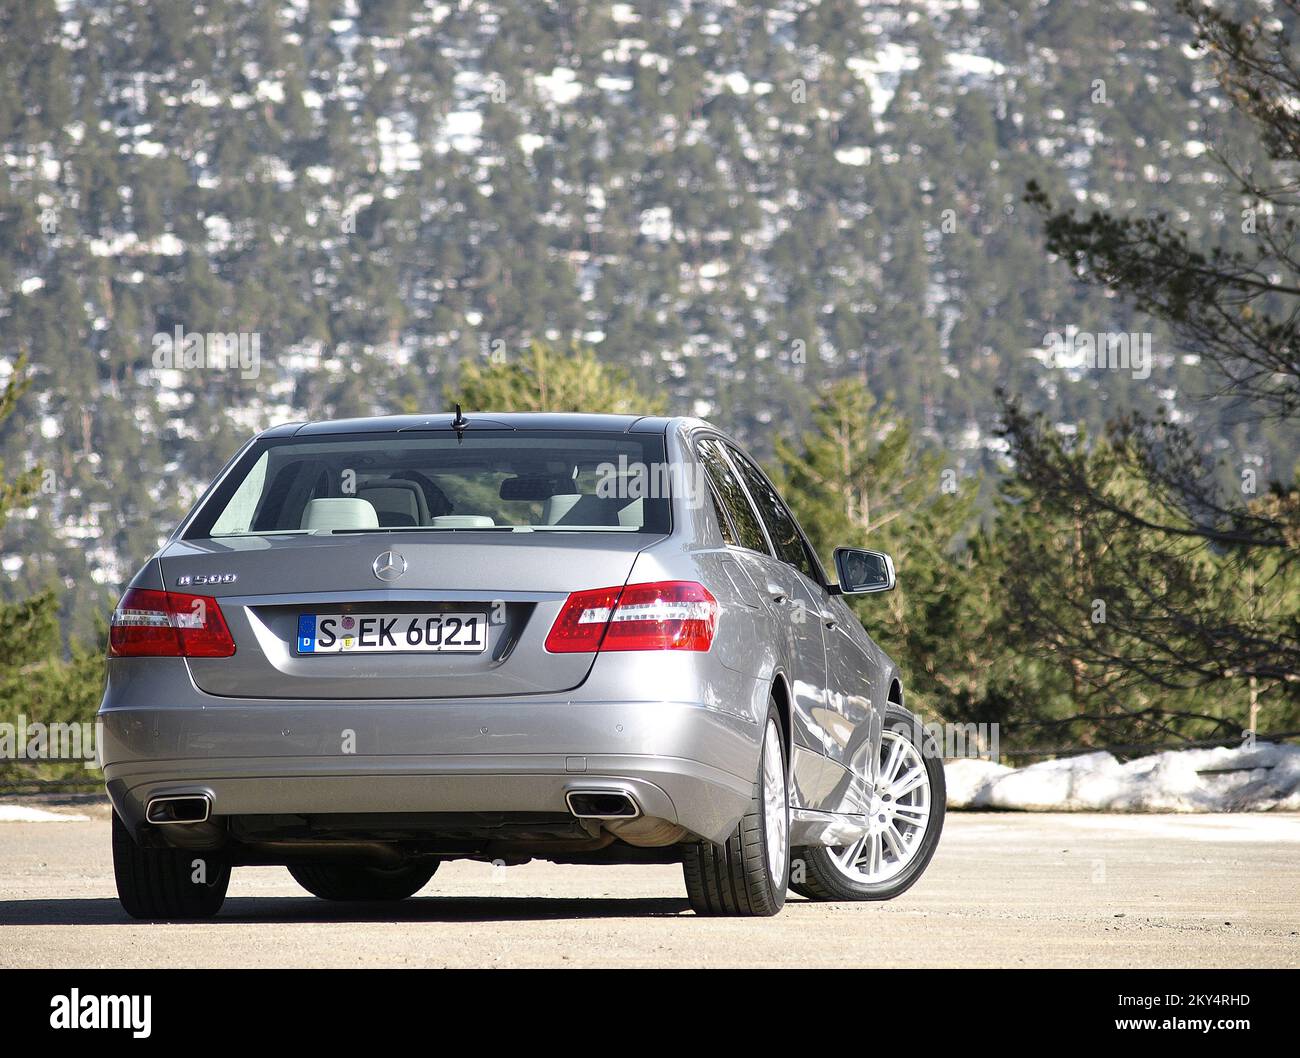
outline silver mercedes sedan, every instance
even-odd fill
[[[843,596],[893,589],[894,566],[882,553],[840,547],[832,582],[772,483],[736,442],[702,420],[605,415],[461,413],[405,416],[282,425],[259,434],[231,459],[189,515],[132,580],[112,617],[100,750],[114,817],[113,850],[119,899],[130,916],[153,919],[210,917],[222,907],[232,866],[283,864],[306,890],[326,900],[397,900],[417,893],[445,860],[465,858],[510,865],[536,858],[575,864],[682,863],[689,903],[697,914],[758,916],[778,913],[789,889],[815,900],[886,900],[908,889],[926,868],[941,834],[945,799],[940,753],[908,711],[896,665],[865,633]]]

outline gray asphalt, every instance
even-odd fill
[[[88,822],[0,822],[0,967],[701,966],[1300,967],[1300,815],[1140,816],[963,813],[950,815],[940,849],[927,875],[906,895],[887,904],[816,904],[793,896],[779,918],[763,920],[699,919],[690,914],[676,866],[593,868],[534,864],[506,869],[462,862],[444,866],[420,896],[397,905],[340,906],[312,899],[280,868],[238,868],[222,915],[210,924],[143,925],[125,917],[114,898],[107,816],[97,807]]]

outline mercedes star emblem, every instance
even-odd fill
[[[393,550],[389,550],[380,554],[374,561],[372,568],[376,577],[384,581],[394,581],[404,574],[407,568],[407,562],[401,554]]]

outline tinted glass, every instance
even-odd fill
[[[722,537],[725,543],[733,545],[738,542],[734,531],[715,488],[711,484],[707,490],[711,499],[716,518],[719,525]]]
[[[731,515],[739,545],[763,553],[770,553],[757,518],[734,471],[724,456],[721,444],[717,440],[709,438],[701,441],[697,447],[697,452],[706,469],[723,504]]]
[[[268,439],[253,446],[201,509],[185,538],[292,533],[482,530],[665,533],[669,527],[669,499],[662,437],[551,431],[485,431],[467,433],[461,441],[450,433],[347,435]]]
[[[727,446],[753,498],[779,558],[798,569],[815,582],[819,583],[820,579],[797,525],[774,489],[751,461],[732,447]]]

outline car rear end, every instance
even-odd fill
[[[536,856],[580,862],[678,858],[680,843],[725,838],[750,797],[758,746],[754,712],[767,693],[717,645],[723,609],[697,542],[699,509],[680,473],[683,457],[672,421],[612,417],[514,417],[454,423],[447,417],[311,425],[263,434],[240,454],[174,536],[134,579],[112,619],[108,685],[101,711],[105,775],[114,806],[127,831],[141,844],[217,851],[234,863],[281,863],[347,856],[380,863],[463,856],[514,861]]]

